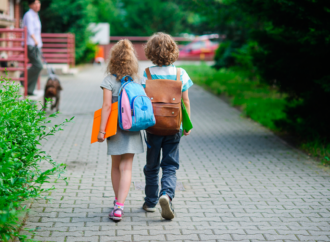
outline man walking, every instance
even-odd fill
[[[29,8],[30,8],[25,14],[23,18],[23,27],[27,27],[27,39],[28,57],[32,66],[28,70],[28,95],[33,95],[34,90],[39,77],[39,75],[43,67],[41,56],[41,49],[42,45],[41,34],[41,24],[40,19],[38,13],[40,10],[41,4],[39,0],[28,0]]]

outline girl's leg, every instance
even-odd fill
[[[116,199],[117,197],[118,199],[118,194],[120,178],[121,178],[120,170],[119,168],[122,155],[112,155],[112,163],[111,176],[112,184]]]
[[[123,204],[124,204],[130,188],[132,173],[132,164],[134,156],[134,154],[125,154],[121,156],[121,161],[119,165],[120,175],[120,179],[118,191],[117,198],[118,199],[117,202]]]

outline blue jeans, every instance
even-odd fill
[[[146,180],[145,193],[146,194],[145,201],[148,207],[155,207],[161,194],[166,193],[172,200],[175,196],[176,182],[176,170],[179,169],[179,144],[181,136],[181,129],[180,132],[174,135],[168,136],[160,136],[147,133],[147,140],[151,148],[147,148],[147,162],[144,168],[145,180]],[[162,168],[161,189],[159,194],[159,173],[160,167]],[[163,156],[160,162],[160,157],[161,149]]]

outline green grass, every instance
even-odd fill
[[[317,139],[313,140],[304,142],[301,144],[301,148],[307,152],[311,156],[316,157],[320,159],[322,165],[326,166],[330,166],[330,143],[324,142],[323,143],[320,139]]]
[[[182,66],[187,72],[195,84],[205,87],[212,92],[218,95],[224,95],[230,98],[230,101],[233,106],[239,106],[245,115],[267,127],[278,132],[278,129],[274,123],[275,120],[285,118],[285,114],[283,110],[285,103],[285,96],[278,93],[275,89],[271,89],[268,85],[261,83],[257,80],[253,81],[249,80],[244,73],[234,72],[234,71],[222,69],[218,71],[205,64],[199,66],[193,65],[188,65]]]
[[[217,70],[205,64],[198,65],[185,65],[180,67],[185,69],[194,83],[203,87],[217,95],[224,95],[229,98],[231,105],[240,107],[245,115],[266,127],[276,132],[286,132],[275,125],[275,121],[277,120],[286,118],[285,112],[283,111],[286,104],[286,96],[278,92],[276,88],[270,88],[267,84],[261,83],[256,77],[256,80],[250,80],[247,76],[251,76],[243,72],[224,69]],[[319,139],[314,139],[301,142],[300,147],[310,155],[319,159],[323,165],[330,165],[330,144]]]

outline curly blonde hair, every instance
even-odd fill
[[[163,65],[167,66],[175,62],[177,59],[179,55],[179,50],[177,45],[171,36],[167,34],[160,32],[151,36],[147,43],[145,47],[145,54],[148,59],[152,61],[155,65],[159,66],[163,66]]]
[[[135,50],[133,47],[132,43],[128,40],[124,39],[119,41],[111,48],[110,53],[110,57],[109,62],[107,68],[107,73],[115,74],[117,75],[116,79],[119,81],[123,76],[130,75],[134,80],[134,78],[138,78],[138,61]]]

